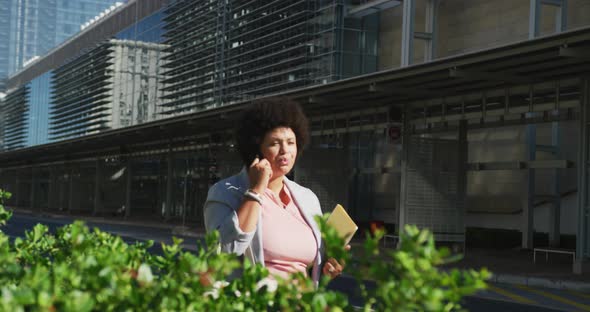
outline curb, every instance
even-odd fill
[[[186,237],[199,238],[204,238],[205,234],[191,230],[191,228],[186,226],[174,226],[171,231],[172,236],[173,235],[177,235]]]
[[[563,280],[539,277],[496,273],[492,273],[492,277],[487,281],[493,283],[516,285],[522,285],[536,287],[540,287],[564,290],[572,290],[586,293],[590,292],[590,283],[586,282],[573,281],[569,280]]]

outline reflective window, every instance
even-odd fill
[[[29,112],[27,128],[27,133],[26,146],[30,146],[48,143],[49,106],[50,106],[51,89],[50,82],[52,73],[48,72],[32,80],[30,84],[28,103],[29,107]]]

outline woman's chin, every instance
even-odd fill
[[[285,176],[291,171],[292,167],[290,166],[282,166],[277,169],[277,170],[273,172],[273,176]]]

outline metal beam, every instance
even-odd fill
[[[557,7],[561,7],[562,3],[562,0],[541,0],[539,1],[543,4],[554,6]]]
[[[170,219],[173,202],[172,194],[173,190],[174,168],[174,160],[173,153],[170,149],[167,156],[167,167],[166,190],[166,194],[165,201],[166,199],[165,210],[165,218],[166,220]]]
[[[561,4],[558,9],[556,13],[555,24],[556,22],[556,32],[562,32],[567,30],[567,18],[568,14],[567,11],[568,3],[567,5],[567,0],[555,0],[561,2]],[[550,1],[548,0],[543,0],[546,1]]]
[[[412,62],[413,54],[414,24],[415,10],[415,0],[404,0],[403,3],[402,30],[401,50],[401,67],[409,66]]]
[[[459,121],[457,147],[458,147],[457,168],[457,209],[460,209],[459,213],[462,217],[464,225],[464,221],[466,210],[467,188],[467,176],[468,148],[468,136],[467,121],[465,120]],[[463,245],[463,252],[465,252],[465,245]],[[463,230],[465,234],[465,229],[463,229]]]
[[[32,210],[35,210],[35,204],[37,189],[37,173],[35,167],[31,167],[31,177],[30,184],[31,182],[30,201],[30,207],[28,207]]]
[[[47,199],[47,210],[51,210],[55,207],[53,204],[55,200],[56,190],[56,181],[55,172],[55,168],[51,167],[48,168],[49,173],[49,177],[47,189],[48,190]]]
[[[427,40],[431,40],[433,36],[432,37],[432,33],[422,32],[415,32],[414,34],[414,38],[418,39]]]
[[[589,46],[577,47],[565,47],[563,46],[559,48],[559,56],[566,57],[579,58],[590,59],[590,48]]]
[[[449,77],[454,78],[460,78],[474,80],[495,81],[511,83],[516,84],[526,84],[531,82],[533,80],[514,74],[498,72],[481,72],[470,70],[466,70],[455,68],[450,68],[449,71]]]
[[[357,6],[348,9],[347,13],[347,17],[358,18],[363,17],[367,15],[373,14],[399,5],[401,1],[389,0],[373,0]]]
[[[467,164],[467,171],[483,171],[506,170],[518,170],[541,169],[562,169],[573,168],[575,164],[571,161],[565,160],[526,160],[522,161],[516,161],[494,162],[472,162]]]
[[[425,23],[425,33],[420,33],[425,41],[426,41],[424,54],[425,58],[425,61],[430,61],[436,58],[436,51],[437,29],[437,16],[438,0],[429,0],[426,2]],[[417,32],[415,36],[419,35]]]
[[[130,157],[128,157],[126,161],[126,177],[125,198],[124,214],[125,218],[127,218],[131,216],[131,208],[132,202],[131,198],[132,194],[132,161]]]
[[[103,160],[98,158],[95,162],[95,175],[94,196],[94,200],[93,215],[98,215],[102,210],[102,178]]]
[[[529,39],[533,39],[539,36],[539,26],[541,14],[541,8],[539,0],[530,0],[529,11]]]
[[[528,168],[527,173],[527,182],[524,188],[524,195],[522,199],[523,203],[522,226],[522,248],[530,249],[533,248],[534,226],[534,210],[535,188],[535,169]],[[536,157],[536,125],[528,125],[526,128],[526,155],[528,161],[534,161]]]
[[[20,176],[19,171],[21,171],[17,169],[15,172],[15,189],[13,193],[15,193],[14,198],[14,205],[17,207],[19,207],[20,193]]]
[[[541,22],[542,10],[543,5],[548,5],[552,6],[557,7],[557,10],[555,20],[555,32],[559,33],[565,31],[567,27],[567,0],[530,0],[529,17],[529,39],[537,38],[540,34],[540,26]]]
[[[560,186],[561,174],[561,170],[555,168],[552,173],[553,174],[552,183],[553,193],[556,197],[552,199],[553,204],[549,213],[549,245],[553,247],[560,247],[560,238],[561,234],[560,230],[561,210],[561,191]],[[551,137],[554,156],[558,158],[561,156],[561,137],[560,124],[557,122],[552,122],[552,135]]]
[[[69,194],[68,207],[68,211],[71,213],[74,209],[74,205],[76,201],[77,197],[77,193],[75,192],[74,173],[74,168],[70,166],[69,183]]]
[[[576,260],[573,267],[574,272],[579,274],[590,271],[590,266],[589,262],[590,254],[590,227],[589,229],[590,213],[588,195],[588,183],[589,177],[588,168],[590,155],[588,150],[590,130],[590,77],[586,77],[582,82],[582,102],[580,108],[580,119],[579,128],[580,130],[578,150],[578,195],[577,199],[578,213],[577,212],[578,227],[576,237]]]
[[[406,222],[407,208],[406,202],[407,184],[409,160],[409,154],[411,134],[411,128],[408,108],[404,108],[402,123],[402,150],[400,187],[399,217],[398,218],[399,222],[397,230],[398,238],[402,232]],[[401,243],[398,241],[398,245]]]

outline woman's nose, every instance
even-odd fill
[[[281,143],[280,146],[280,153],[282,154],[286,152],[287,148],[287,143]]]

